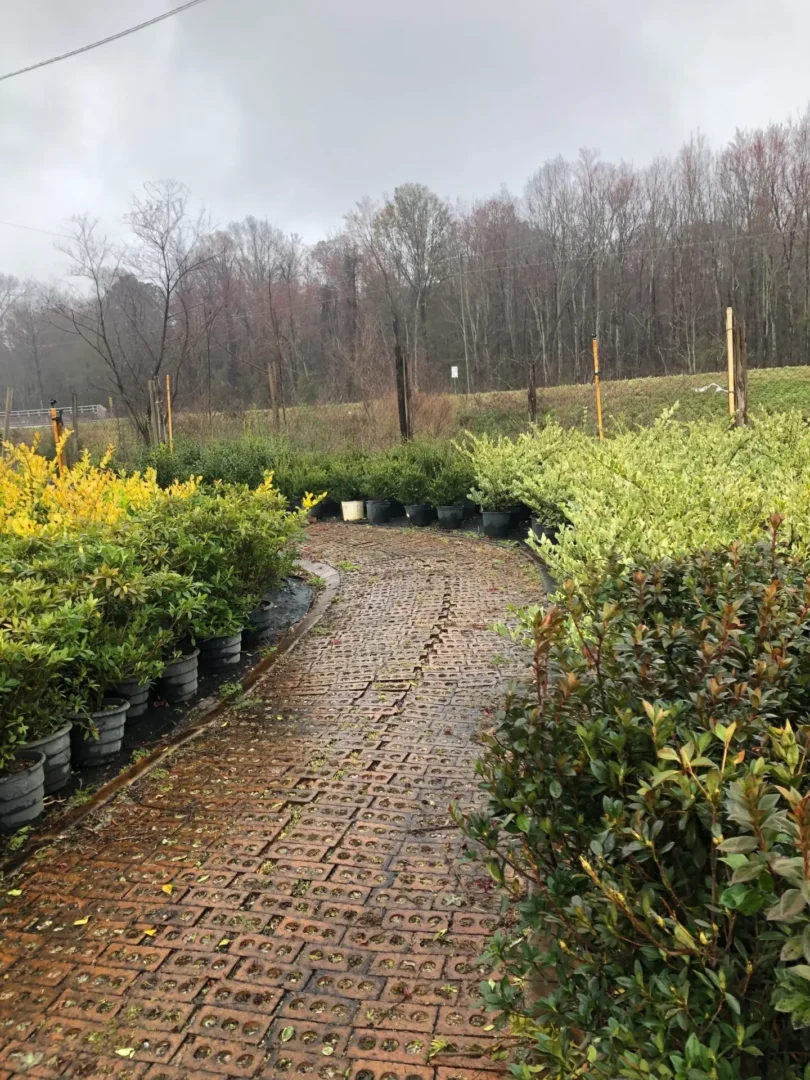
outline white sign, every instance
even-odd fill
[[[459,370],[458,366],[451,366],[451,379],[458,379],[459,375]]]

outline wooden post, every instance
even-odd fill
[[[171,378],[169,374],[166,375],[166,400],[167,416],[168,438],[169,451],[173,454],[173,427],[172,408],[171,385]]]
[[[736,410],[735,405],[734,366],[734,328],[733,309],[729,306],[726,310],[726,332],[727,354],[728,378],[728,404],[730,417],[734,420]]]
[[[9,441],[11,416],[13,396],[13,388],[9,385],[7,388],[4,420],[3,433],[3,445],[0,449],[2,452],[0,456],[5,456],[5,444]]]
[[[736,426],[745,426],[747,422],[748,390],[747,383],[747,357],[745,327],[744,321],[739,320],[735,328],[735,347],[734,356],[735,360],[734,375],[735,407],[735,420]]]
[[[597,422],[598,433],[600,441],[604,439],[603,426],[600,377],[598,345],[598,339],[595,334],[592,339],[592,343],[594,374],[594,380],[596,400]]]
[[[64,432],[64,427],[62,415],[62,410],[56,408],[56,400],[52,399],[50,403],[50,417],[55,446],[56,459],[60,476],[66,471],[66,465],[64,453],[64,446],[60,445]]]
[[[150,424],[152,445],[157,446],[160,442],[160,425],[158,413],[157,397],[155,381],[151,378],[148,383],[148,393],[150,413]]]
[[[72,393],[72,423],[74,439],[73,446],[73,452],[76,462],[78,462],[80,455],[78,398],[77,394],[74,390]]]

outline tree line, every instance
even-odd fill
[[[83,402],[106,404],[109,395],[146,440],[150,436],[148,382],[171,374],[177,406],[204,412],[270,408],[277,423],[288,404],[367,399],[397,389],[403,434],[408,432],[411,394],[451,390],[450,366],[458,367],[460,391],[529,388],[529,409],[535,388],[590,379],[590,340],[598,335],[604,376],[617,378],[717,370],[723,363],[725,307],[730,304],[745,322],[749,364],[762,366],[804,364],[810,359],[810,110],[803,117],[762,130],[740,131],[719,151],[695,136],[675,154],[642,168],[602,161],[593,151],[582,151],[576,160],[550,159],[531,176],[520,196],[505,190],[469,205],[451,204],[421,184],[405,183],[381,201],[361,200],[332,235],[311,245],[254,216],[217,230],[206,213],[193,212],[189,189],[173,180],[149,184],[134,198],[125,220],[127,242],[105,238],[91,217],[78,217],[63,248],[70,262],[70,277],[58,289],[0,274],[0,367],[13,387],[15,407],[37,407],[76,391]]]

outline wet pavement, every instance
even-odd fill
[[[539,575],[518,550],[453,536],[332,524],[311,526],[305,555],[338,568],[342,576],[339,594],[322,621],[259,684],[200,737],[176,752],[0,886],[0,1076],[169,1079],[225,1077],[375,1080],[464,1080],[506,1072],[477,989],[491,973],[477,961],[485,941],[506,917],[481,865],[463,860],[464,841],[447,814],[451,798],[467,809],[480,798],[473,769],[485,708],[499,705],[507,681],[523,669],[528,656],[487,628],[508,615],[508,606],[539,600]]]

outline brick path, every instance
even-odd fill
[[[485,626],[507,615],[507,604],[535,601],[540,589],[534,572],[514,550],[427,533],[320,524],[310,531],[307,555],[342,568],[341,592],[321,625],[270,672],[253,697],[81,825],[13,884],[21,896],[3,895],[0,905],[0,1080],[15,1076],[172,1080],[225,1077],[379,1080],[491,1080],[502,1066],[488,1058],[488,1019],[477,1003],[477,985],[489,972],[476,962],[485,937],[498,923],[498,905],[480,868],[460,861],[462,839],[448,821],[448,800],[469,806],[477,797],[473,767],[483,706],[499,701],[503,683],[526,660]]]

